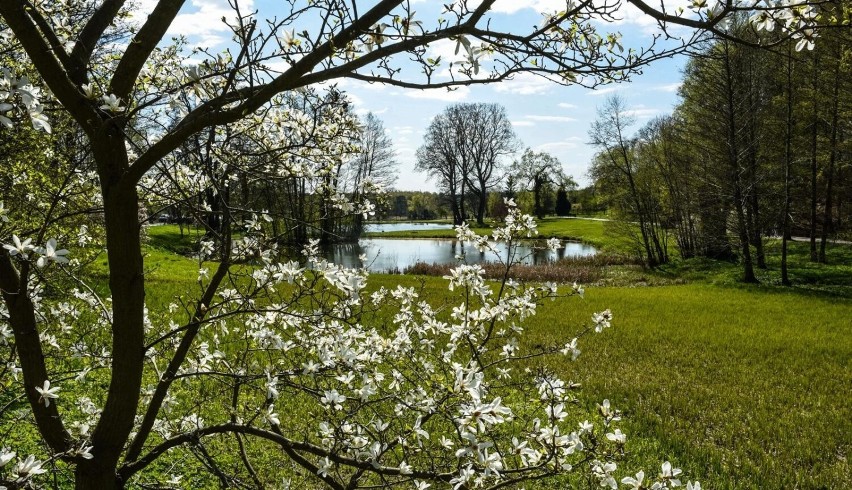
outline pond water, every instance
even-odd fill
[[[447,223],[435,223],[413,222],[400,222],[398,223],[368,223],[365,227],[365,232],[385,232],[400,231],[425,230],[448,229],[452,229],[454,225]]]
[[[374,239],[361,239],[358,243],[334,244],[327,248],[324,255],[327,260],[348,267],[358,267],[362,265],[358,257],[363,254],[367,256],[366,264],[369,270],[375,272],[402,271],[418,262],[444,264],[457,264],[456,256],[464,253],[466,263],[470,264],[499,261],[495,252],[480,253],[469,243],[465,244],[454,239],[404,239],[376,238]],[[540,264],[568,257],[593,255],[597,252],[593,246],[577,242],[563,242],[561,248],[554,252],[547,250],[533,250],[531,242],[519,244],[516,253],[522,264]],[[498,249],[501,257],[505,260],[507,247],[500,243]]]

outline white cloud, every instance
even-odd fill
[[[628,85],[613,85],[608,87],[600,88],[596,88],[585,93],[588,95],[597,96],[601,96],[613,93],[619,91],[624,90]]]
[[[517,120],[515,121],[511,121],[512,126],[519,127],[524,127],[535,126],[535,123],[531,121],[525,120]]]
[[[408,135],[413,133],[415,129],[411,126],[396,126],[390,129],[398,135]]]
[[[525,115],[524,118],[532,121],[541,122],[574,122],[577,120],[575,118],[564,116],[542,115]]]
[[[189,38],[190,42],[202,47],[211,48],[227,42],[231,36],[231,30],[222,22],[222,18],[235,19],[236,15],[227,0],[193,0],[183,8],[169,27],[166,34],[173,36],[181,35]],[[134,10],[132,22],[142,25],[158,3],[153,0],[140,0],[139,8]],[[250,11],[254,9],[254,0],[246,0],[239,5],[245,11]]]
[[[574,109],[578,107],[574,104],[568,103],[561,102],[563,103],[558,103],[557,106],[564,109]]]
[[[535,149],[539,151],[555,152],[577,148],[578,146],[577,142],[567,141],[560,142],[551,142],[538,145]]]
[[[564,0],[497,0],[492,8],[493,12],[512,14],[524,9],[532,9],[538,13],[546,12],[550,13],[566,9],[566,5],[572,2]]]
[[[507,93],[521,95],[534,95],[543,94],[553,89],[556,83],[547,79],[529,72],[523,72],[514,76],[512,79],[503,81],[494,86],[494,90],[499,93]]]
[[[655,87],[655,90],[672,93],[677,91],[681,86],[683,82],[676,82],[674,83],[668,84]]]
[[[650,108],[640,104],[632,106],[627,110],[622,112],[622,115],[633,117],[639,119],[648,119],[662,112],[660,109],[654,108]]]
[[[466,86],[461,86],[453,90],[449,91],[447,89],[441,88],[417,90],[408,90],[403,93],[410,98],[437,100],[445,102],[460,102],[466,100],[470,94],[470,88]]]

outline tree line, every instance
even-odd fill
[[[771,51],[721,39],[699,45],[696,55],[688,62],[679,92],[681,100],[671,114],[655,118],[631,135],[634,120],[622,98],[612,97],[602,107],[589,133],[591,142],[598,150],[590,172],[612,215],[635,226],[622,227],[632,235],[636,251],[652,266],[668,262],[675,250],[683,259],[697,256],[740,261],[743,269],[743,281],[756,282],[755,268],[766,268],[765,238],[782,237],[782,282],[789,284],[786,260],[788,241],[795,236],[808,238],[811,261],[826,262],[826,241],[850,231],[849,197],[852,193],[852,138],[852,66],[850,62],[852,39],[848,30],[826,30],[813,51],[800,51],[802,42],[784,41]],[[741,19],[734,19],[733,31],[756,44],[767,41],[767,35],[759,36]]]

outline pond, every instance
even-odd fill
[[[444,264],[453,264],[457,262],[456,256],[465,253],[465,263],[471,264],[498,261],[497,255],[493,252],[480,253],[469,243],[464,244],[456,239],[403,239],[377,238],[373,239],[362,239],[357,243],[330,244],[323,255],[328,261],[348,267],[358,267],[362,265],[358,257],[363,254],[367,256],[366,264],[369,270],[375,272],[402,271],[418,262]],[[547,250],[533,250],[531,242],[518,244],[517,255],[522,258],[521,263],[528,264],[538,264],[575,256],[590,256],[596,254],[596,249],[589,245],[577,242],[562,242],[562,247],[555,252]],[[497,249],[505,261],[506,247],[501,243]]]
[[[427,230],[448,229],[452,229],[454,225],[447,223],[406,222],[400,222],[396,223],[368,223],[365,227],[364,232],[382,232],[405,231]]]

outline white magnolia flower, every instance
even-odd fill
[[[280,420],[278,415],[275,411],[274,404],[270,404],[265,413],[264,412],[264,417],[271,425],[275,426],[280,425]]]
[[[102,98],[103,103],[100,107],[100,109],[111,112],[116,113],[123,112],[125,109],[125,107],[121,106],[121,99],[112,94],[107,95],[103,95]]]
[[[0,222],[7,222],[9,221],[8,216],[8,211],[5,207],[3,201],[0,201]]]
[[[690,482],[692,481],[688,482],[686,486],[686,490],[701,490],[701,486],[700,482]]]
[[[89,99],[95,99],[96,97],[96,89],[94,85],[94,84],[89,83],[91,84],[85,84],[81,85],[81,89],[82,89],[85,96]]]
[[[86,446],[84,445],[76,451],[77,456],[81,457],[85,459],[93,459],[94,457],[92,453],[91,455],[92,446]]]
[[[278,380],[277,376],[273,376],[269,373],[267,373],[267,383],[266,381],[267,397],[273,400],[278,398],[279,394],[277,387]]]
[[[661,471],[660,478],[668,481],[669,485],[673,487],[680,486],[681,484],[680,480],[675,477],[679,476],[683,471],[679,468],[673,468],[671,463],[669,461],[665,461],[661,466]]]
[[[560,248],[561,244],[559,239],[557,238],[551,238],[547,240],[547,248],[551,251],[555,252],[556,251]]]
[[[607,433],[606,436],[607,439],[618,444],[624,444],[626,441],[626,434],[622,433],[620,429],[615,429],[614,433]]]
[[[599,333],[605,328],[609,328],[611,325],[612,315],[611,311],[609,309],[605,310],[605,311],[593,314],[592,319],[594,324],[594,328],[595,332]]]
[[[635,477],[626,477],[621,480],[621,484],[628,485],[634,490],[639,490],[643,488],[642,484],[644,480],[644,471],[639,470]]]
[[[46,408],[50,406],[50,399],[58,399],[58,391],[60,391],[60,387],[55,387],[51,388],[49,380],[45,380],[42,387],[35,387],[35,389],[40,395],[39,402],[44,402]]]
[[[572,360],[576,360],[581,353],[580,349],[577,346],[578,342],[578,338],[574,338],[564,346],[565,347],[559,351],[564,355],[571,355]]]
[[[66,249],[57,249],[57,243],[55,239],[51,238],[48,241],[45,247],[37,250],[38,253],[43,254],[36,262],[37,267],[41,268],[48,264],[51,260],[58,263],[68,263],[69,261],[66,255],[70,252]]]
[[[592,474],[598,478],[601,487],[608,487],[614,490],[617,488],[617,483],[612,474],[617,468],[616,464],[613,462],[609,462],[603,463],[599,461],[593,461]]]
[[[331,469],[332,465],[328,457],[325,457],[319,464],[317,470],[318,475],[322,477],[327,477],[330,469]]]
[[[801,51],[802,49],[813,50],[815,45],[815,39],[817,35],[814,29],[806,28],[800,32],[794,37],[799,37],[795,48],[796,51]]]
[[[343,395],[337,392],[338,391],[333,389],[325,391],[323,395],[320,400],[324,405],[329,405],[333,406],[337,410],[342,410],[342,403],[346,401],[346,396]]]
[[[8,252],[10,256],[21,255],[24,259],[28,258],[28,254],[36,248],[32,244],[31,246],[32,239],[28,238],[22,242],[17,235],[12,235],[13,244],[4,244],[3,246]]]
[[[42,462],[36,460],[33,455],[29,455],[25,460],[18,462],[13,469],[13,473],[17,475],[20,478],[24,479],[34,475],[42,474],[46,472],[46,470],[42,468]]]
[[[0,449],[0,468],[4,467],[7,464],[17,455],[14,451],[10,451],[8,447],[3,447],[5,448]]]

